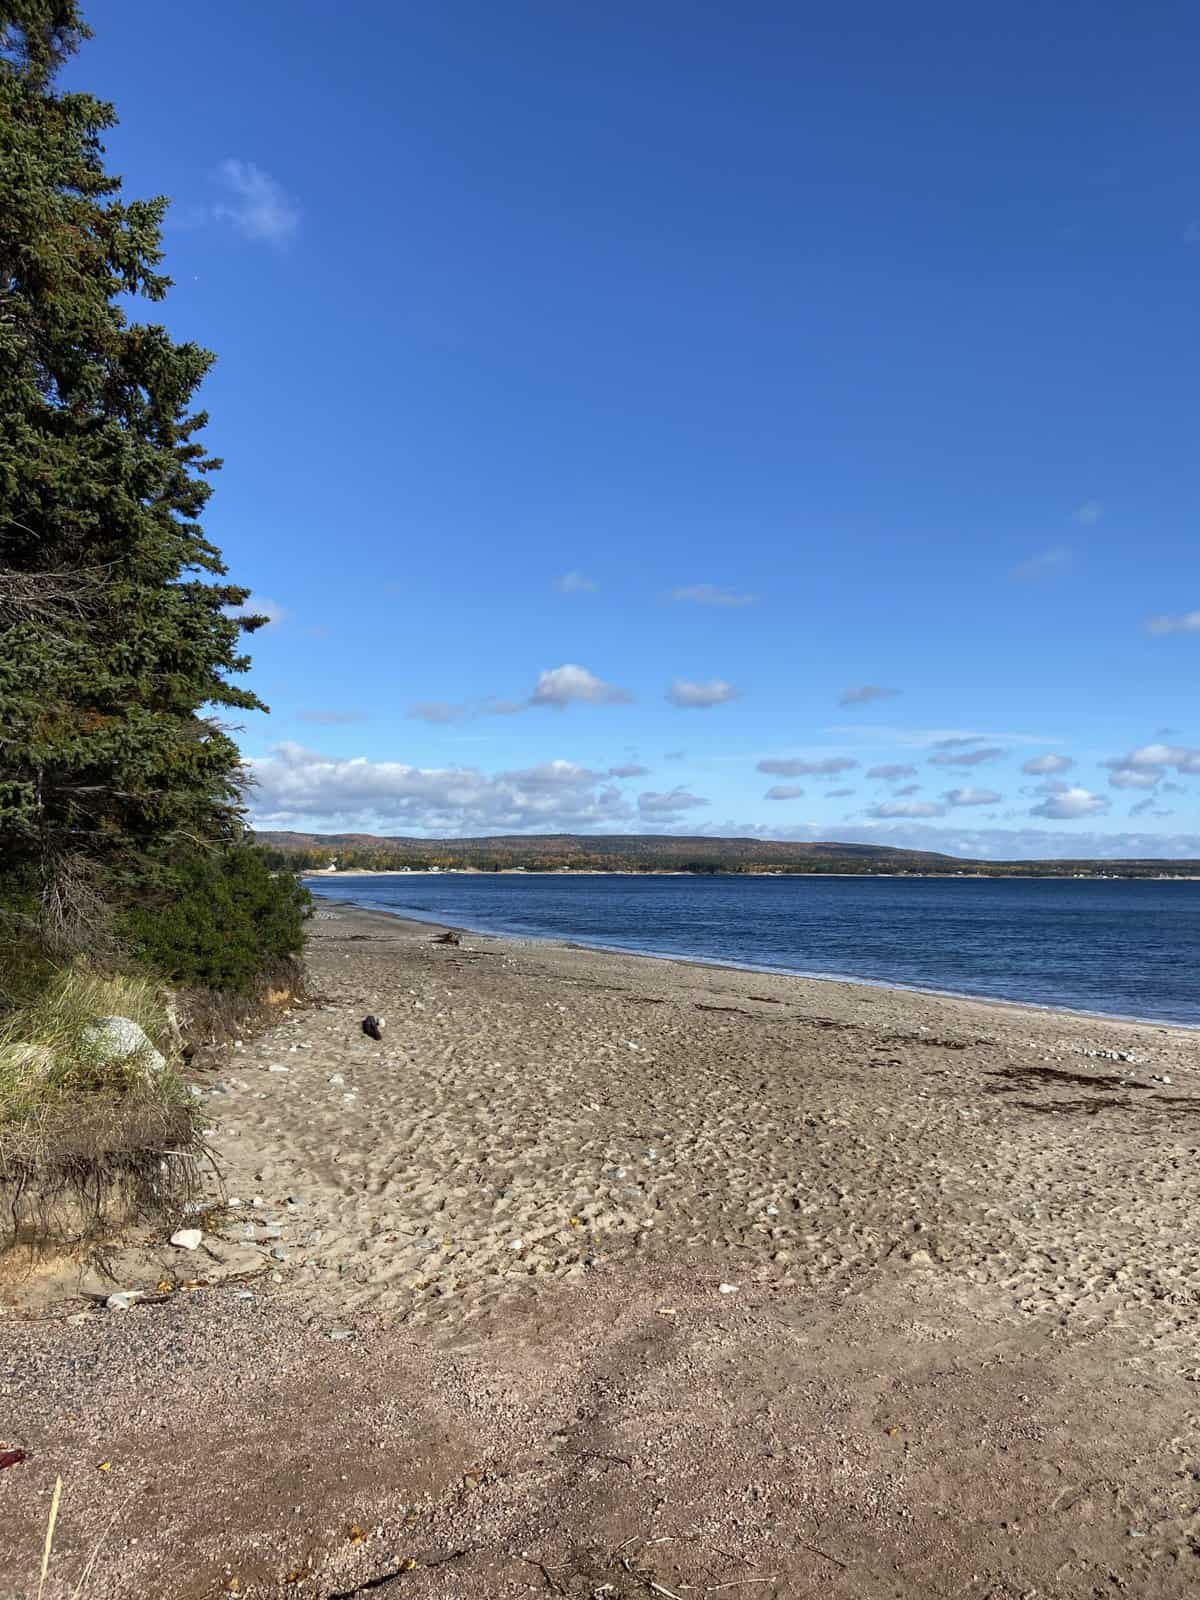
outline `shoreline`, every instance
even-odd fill
[[[1154,1017],[1112,1013],[914,985],[843,974],[820,973],[784,967],[754,964],[563,938],[552,934],[522,933],[454,922],[409,910],[391,911],[321,894],[319,888],[309,884],[313,896],[326,908],[339,908],[362,915],[377,916],[416,927],[438,927],[474,937],[620,956],[641,960],[666,962],[685,967],[759,975],[814,984],[841,985],[884,993],[945,1000],[988,1008],[1120,1027],[1149,1028],[1168,1033],[1177,1033],[1193,1041],[1200,1032],[1200,1022],[1188,1023]],[[410,876],[390,873],[371,876]]]
[[[762,1578],[762,1599],[1052,1595],[1071,1600],[1111,1592],[1190,1600],[1195,1574],[1194,1412],[1200,1251],[1194,1237],[1200,1066],[1192,1034],[1010,1006],[482,934],[447,947],[415,918],[320,900],[305,950],[311,997],[262,1034],[206,1048],[187,1068],[218,1166],[194,1215],[200,1247],[177,1247],[154,1225],[102,1252],[116,1286],[148,1292],[128,1313],[87,1309],[86,1288],[49,1302],[42,1266],[28,1268],[33,1306],[4,1315],[10,1359],[3,1441],[28,1457],[3,1475],[8,1519],[0,1548],[0,1593],[33,1594],[56,1476],[69,1511],[55,1547],[57,1594],[65,1594],[102,1543],[120,1557],[88,1566],[88,1600],[237,1593],[254,1600],[338,1600],[402,1580],[416,1598],[528,1600],[544,1567],[567,1596],[655,1591],[699,1597]],[[363,1034],[366,1013],[383,1019],[382,1039]]]
[[[595,868],[539,868],[509,867],[492,870],[474,867],[408,868],[375,869],[362,867],[331,870],[316,868],[297,869],[298,877],[309,878],[464,876],[479,877],[525,876],[530,877],[743,877],[906,880],[950,882],[955,880],[1025,882],[1043,881],[1066,882],[1100,881],[1111,882],[1200,882],[1200,875],[1177,873],[1133,874],[1095,872],[1089,873],[931,872],[866,872],[790,871],[769,868],[734,871],[728,869],[702,872],[672,868],[613,869]]]

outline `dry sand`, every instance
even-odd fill
[[[0,1447],[23,1446],[30,1459],[0,1473],[0,1596],[34,1596],[49,1494],[59,1472],[66,1485],[46,1597],[70,1596],[111,1518],[112,1526],[81,1592],[88,1596],[464,1596],[992,1597],[1185,1596],[1200,1586],[1200,1244],[1197,1239],[1200,1036],[1179,1030],[467,935],[461,948],[434,945],[431,928],[372,913],[322,906],[309,950],[316,1003],[198,1070],[230,1201],[194,1255],[143,1240],[111,1258],[117,1278],[210,1282],[120,1314],[84,1309],[47,1279],[1,1321]],[[368,1010],[387,1019],[382,1044],[360,1032]]]

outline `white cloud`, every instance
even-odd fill
[[[1172,768],[1180,775],[1200,774],[1200,748],[1154,742],[1136,748],[1125,755],[1109,759],[1102,763],[1110,772],[1109,782],[1112,787],[1120,789],[1138,788],[1149,789],[1156,787],[1164,777],[1166,770]]]
[[[875,766],[867,770],[866,775],[868,779],[891,781],[901,778],[915,777],[917,773],[916,767],[907,764],[897,763],[889,763]]]
[[[351,710],[340,710],[304,709],[299,712],[301,720],[315,725],[331,726],[355,723],[364,720],[364,713]]]
[[[407,713],[409,717],[437,724],[445,724],[463,720],[468,714],[468,708],[464,705],[440,701],[423,701],[410,704]]]
[[[669,792],[643,792],[638,798],[638,811],[644,817],[669,819],[686,811],[708,805],[708,801],[691,793],[682,787],[677,787]]]
[[[1003,798],[995,790],[979,789],[969,786],[965,786],[946,791],[943,797],[949,807],[964,807],[997,803]]]
[[[1022,581],[1029,581],[1052,576],[1067,570],[1071,563],[1072,553],[1068,547],[1059,545],[1047,548],[1015,566],[1011,572],[1011,578]]]
[[[984,732],[955,729],[923,729],[890,724],[859,723],[855,722],[829,726],[819,730],[824,734],[838,737],[846,743],[876,742],[903,748],[924,749],[948,748],[979,743],[1003,746],[1013,745],[1052,746],[1063,742],[1062,734],[1051,737],[1015,732]]]
[[[681,709],[706,709],[738,699],[741,692],[731,684],[719,679],[697,682],[676,678],[665,696],[670,703]]]
[[[1074,765],[1073,758],[1058,754],[1047,754],[1027,760],[1022,766],[1022,772],[1032,775],[1050,775],[1060,773],[1067,770]]]
[[[637,763],[632,762],[626,764],[610,767],[607,775],[614,778],[625,779],[647,775],[650,769]]]
[[[765,792],[765,799],[775,801],[787,801],[802,797],[805,791],[802,787],[794,784],[774,785]]]
[[[845,689],[839,697],[838,704],[844,707],[894,698],[900,694],[899,690],[872,684],[866,684]]]
[[[941,817],[945,814],[945,807],[936,803],[896,800],[875,805],[868,810],[867,816],[880,819],[911,819]]]
[[[1180,774],[1200,774],[1200,748],[1153,742],[1134,749],[1125,755],[1108,760],[1103,764],[1114,769],[1130,769],[1139,770],[1173,768]]]
[[[1005,753],[1001,748],[992,746],[977,746],[974,740],[962,739],[943,741],[941,748],[928,758],[928,764],[941,766],[972,767],[1001,757]]]
[[[859,764],[854,758],[836,756],[817,760],[782,758],[768,758],[758,761],[756,770],[765,774],[786,777],[813,775],[831,776],[856,768]]]
[[[741,594],[707,583],[676,588],[671,591],[670,599],[675,602],[689,603],[717,607],[742,607],[752,604],[755,598],[752,594]]]
[[[1111,787],[1119,789],[1153,789],[1158,785],[1163,775],[1162,769],[1149,767],[1133,767],[1118,765],[1113,767],[1108,780]]]
[[[1160,636],[1183,632],[1200,632],[1200,610],[1195,610],[1187,613],[1174,615],[1161,615],[1151,618],[1146,625],[1149,632],[1153,635]]]
[[[1074,513],[1074,520],[1082,526],[1093,526],[1100,520],[1103,514],[1103,505],[1098,499],[1090,499],[1078,507]]]
[[[275,628],[288,616],[287,610],[277,602],[270,598],[252,593],[245,601],[238,605],[226,608],[226,614],[232,617],[266,617],[265,628]]]
[[[301,209],[274,178],[253,163],[235,158],[230,158],[222,162],[215,175],[216,181],[226,190],[227,198],[214,204],[213,213],[216,218],[233,224],[249,239],[285,245],[296,235],[301,219]]]
[[[548,706],[559,711],[576,702],[600,705],[628,703],[632,698],[626,691],[606,683],[581,666],[569,664],[541,672],[529,703],[535,706]]]
[[[576,593],[595,592],[598,586],[593,580],[577,571],[571,571],[555,579],[555,588],[564,593]]]
[[[1032,809],[1030,814],[1058,820],[1081,818],[1106,811],[1110,805],[1108,799],[1093,793],[1083,786],[1060,786]]]
[[[335,831],[415,832],[434,836],[516,831],[569,831],[603,826],[611,830],[632,816],[627,802],[602,774],[560,759],[524,769],[487,774],[474,767],[420,768],[399,762],[325,756],[293,743],[278,744],[269,755],[245,764],[254,784],[250,798],[255,825],[261,828],[325,828]]]

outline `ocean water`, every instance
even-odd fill
[[[386,877],[309,877],[309,886],[324,898],[466,929],[556,940],[790,973],[823,976],[1200,1026],[1200,881],[949,879],[706,876],[504,875],[413,875]]]

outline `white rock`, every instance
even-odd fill
[[[129,1061],[152,1073],[161,1072],[166,1065],[165,1058],[155,1047],[139,1024],[131,1019],[119,1016],[102,1017],[84,1029],[81,1037],[84,1044],[102,1063]]]
[[[144,1291],[134,1290],[128,1290],[110,1294],[105,1301],[105,1308],[110,1311],[127,1311],[144,1296]]]
[[[199,1229],[184,1229],[176,1232],[170,1237],[170,1242],[173,1246],[191,1251],[198,1248],[203,1241],[203,1232]]]
[[[719,1293],[727,1295],[738,1292],[739,1286],[729,1283],[721,1283],[719,1286]]]

